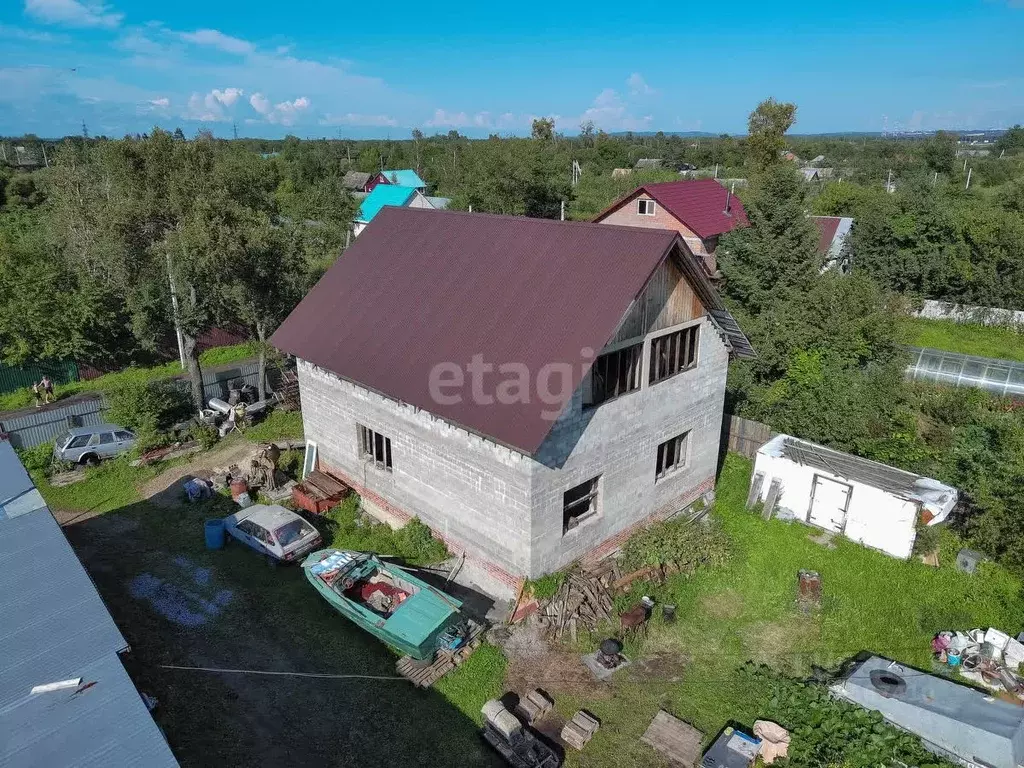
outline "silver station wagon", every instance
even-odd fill
[[[120,426],[108,423],[98,425],[72,428],[57,438],[54,447],[54,456],[57,460],[90,465],[97,464],[100,460],[117,456],[129,451],[135,446],[136,438],[134,433]]]

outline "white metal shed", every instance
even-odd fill
[[[786,435],[778,435],[758,450],[748,502],[764,501],[767,512],[784,519],[794,519],[837,533],[896,557],[907,558],[912,552],[918,519],[932,526],[944,521],[958,502],[958,490],[932,479],[831,449]]]

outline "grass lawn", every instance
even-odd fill
[[[929,670],[930,640],[939,629],[996,626],[1015,633],[1024,622],[1020,580],[989,562],[973,577],[958,572],[953,565],[957,544],[951,535],[944,543],[941,568],[935,569],[916,562],[904,562],[838,538],[836,550],[828,550],[808,539],[815,532],[802,524],[763,520],[744,510],[751,463],[730,453],[718,485],[715,514],[733,543],[731,562],[724,567],[670,580],[665,586],[638,585],[633,597],[646,594],[677,606],[677,624],[664,626],[657,611],[646,640],[627,644],[627,656],[654,662],[649,670],[625,670],[615,677],[611,697],[589,701],[562,695],[555,702],[564,715],[586,706],[604,722],[582,759],[573,756],[567,764],[618,767],[652,765],[653,752],[637,741],[660,707],[700,728],[710,740],[732,720],[750,727],[759,716],[757,692],[744,689],[736,670],[747,660],[760,661],[799,677],[810,675],[812,665],[831,667],[865,650]],[[823,605],[820,612],[807,618],[794,609],[798,569],[818,570],[823,580]]]
[[[932,348],[948,351],[984,357],[1006,359],[1024,362],[1024,334],[1008,327],[955,323],[950,321],[919,318],[911,318],[906,321],[910,332],[910,343],[915,346]]]
[[[301,439],[304,433],[301,411],[286,411],[279,409],[274,409],[263,420],[246,430],[245,436],[255,442],[264,442],[272,440],[289,439]]]
[[[122,384],[141,381],[146,382],[169,378],[184,374],[177,360],[160,365],[148,367],[130,367],[123,370],[103,375],[94,379],[55,386],[55,395],[57,400],[82,393],[108,391]],[[200,354],[200,365],[211,366],[236,362],[253,358],[258,354],[255,342],[247,342],[242,344],[212,348]],[[33,393],[29,388],[23,388],[18,390],[0,395],[0,412],[24,407],[34,404]]]

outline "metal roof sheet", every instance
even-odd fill
[[[357,216],[357,220],[368,223],[373,220],[384,206],[404,206],[417,191],[412,187],[389,184],[378,184],[361,203]]]
[[[382,171],[383,175],[387,178],[390,184],[394,185],[410,187],[418,189],[422,189],[427,186],[426,182],[421,178],[415,170],[411,169],[397,169],[395,170],[386,170]]]
[[[342,180],[343,187],[354,190],[362,190],[371,177],[371,174],[357,171],[349,171],[344,176]]]
[[[375,219],[282,324],[270,341],[278,348],[372,390],[423,409],[460,426],[528,454],[536,452],[592,362],[593,351],[603,349],[629,307],[673,248],[679,251],[699,298],[708,309],[725,310],[706,276],[675,231],[424,209],[387,207]],[[472,402],[467,381],[457,402],[439,402],[430,391],[431,374],[440,363],[451,363],[465,370],[475,354],[494,366],[515,363],[525,367],[533,382],[550,364],[569,364],[572,376],[564,392],[540,399],[538,386],[525,403]],[[492,375],[490,393],[499,377]]]
[[[67,679],[80,678],[81,684],[71,688],[27,695],[20,703],[0,712],[0,730],[5,734],[0,749],[0,765],[46,768],[65,766],[107,768],[115,766],[156,768],[177,766],[177,762],[126,671],[115,654],[108,654],[75,670]]]
[[[739,198],[713,179],[691,179],[669,182],[645,184],[617,201],[596,217],[594,221],[599,221],[612,211],[633,198],[639,191],[643,191],[681,222],[703,239],[726,233],[734,229],[749,226],[749,221],[744,207]],[[729,213],[725,212],[727,201],[729,205]]]
[[[0,441],[0,657],[0,765],[35,766],[95,766],[176,765],[174,757],[116,656],[128,647],[93,584],[8,441]],[[77,678],[98,683],[75,697],[65,693],[31,694],[32,687]]]
[[[843,698],[880,713],[889,721],[923,739],[926,745],[964,759],[998,768],[1016,768],[1024,758],[1024,708],[998,699],[950,680],[913,669],[874,655],[862,662],[842,681],[832,686],[832,691]],[[904,682],[903,688],[889,686],[883,692],[872,680],[872,673],[892,676]]]

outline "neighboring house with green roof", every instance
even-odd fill
[[[427,198],[417,189],[411,187],[388,184],[380,184],[373,189],[362,201],[353,224],[353,233],[357,238],[384,206],[423,208],[434,208]]]
[[[414,169],[397,169],[395,170],[383,170],[378,173],[365,184],[364,190],[371,193],[377,185],[393,185],[413,188],[422,193],[426,192],[427,184]]]

